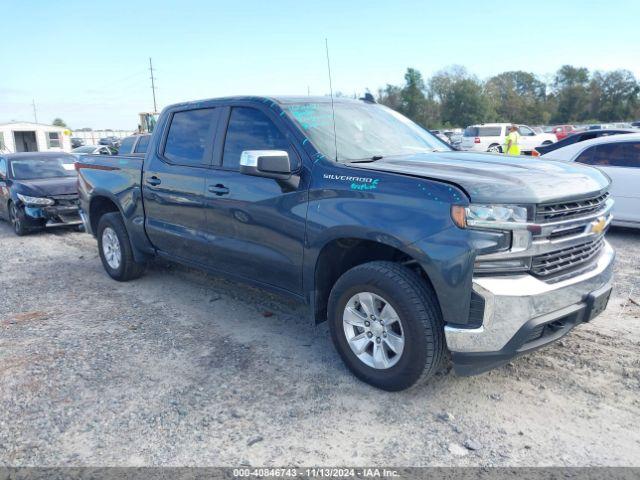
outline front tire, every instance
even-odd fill
[[[414,272],[403,266],[392,262],[376,261],[354,267],[341,276],[334,286],[329,297],[328,312],[329,327],[334,345],[348,368],[361,380],[383,390],[396,391],[407,389],[416,383],[430,378],[440,366],[445,353],[445,344],[443,322],[435,294],[428,284]]]
[[[133,251],[127,231],[121,216],[119,213],[107,213],[101,217],[98,224],[97,235],[100,257],[104,268],[111,277],[118,281],[128,281],[140,277],[144,272],[145,268],[145,264],[136,262],[133,255]]]
[[[23,236],[29,233],[29,229],[27,228],[25,214],[23,209],[18,207],[12,202],[9,206],[9,219],[14,231],[17,236]]]

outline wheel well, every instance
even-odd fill
[[[99,221],[102,216],[107,213],[115,212],[119,212],[117,205],[110,199],[106,197],[99,196],[92,199],[90,205],[89,214],[89,218],[92,232],[96,234],[97,229]]]
[[[402,264],[414,270],[432,287],[427,275],[415,259],[398,249],[388,245],[373,241],[354,238],[343,238],[332,241],[323,247],[318,257],[315,268],[314,313],[316,323],[321,323],[327,319],[327,305],[330,292],[333,286],[342,274],[354,267],[368,262],[384,260]]]

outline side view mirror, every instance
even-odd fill
[[[286,151],[278,150],[247,150],[242,152],[240,160],[240,173],[249,175],[282,180],[288,180],[291,176],[291,166],[289,156]]]

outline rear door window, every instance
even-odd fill
[[[202,166],[209,163],[217,117],[216,109],[209,108],[174,112],[172,117],[163,152],[165,158],[172,163],[187,166]]]
[[[640,168],[640,142],[617,142],[598,146],[597,152],[599,156],[601,147],[607,147],[602,155],[602,159],[607,158],[609,165],[617,167],[634,168]]]
[[[614,142],[608,144],[598,145],[587,149],[592,151],[590,155],[587,155],[588,150],[584,152],[575,160],[581,163],[585,163],[590,165],[606,167],[607,166],[631,168],[640,168],[640,142]]]

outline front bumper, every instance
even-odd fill
[[[81,225],[82,221],[79,214],[79,210],[77,206],[63,206],[53,205],[55,206],[37,207],[24,206],[25,216],[34,223],[43,222],[46,227],[69,226]]]
[[[463,375],[470,375],[480,373],[505,363],[516,355],[534,350],[562,337],[578,324],[592,319],[605,308],[611,288],[615,253],[606,240],[601,254],[592,270],[557,283],[547,283],[531,275],[480,277],[473,278],[473,290],[484,299],[484,310],[482,326],[475,328],[464,328],[445,326],[445,335],[456,373]]]

